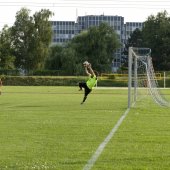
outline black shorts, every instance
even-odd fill
[[[87,96],[92,90],[91,88],[90,90],[85,82],[80,82],[79,85],[80,88],[84,88],[85,90],[85,96]]]

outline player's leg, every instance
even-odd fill
[[[86,100],[88,95],[92,90],[87,87],[85,89],[83,101],[80,103],[83,104]]]
[[[79,85],[79,89],[80,87],[79,91],[83,90],[81,89],[84,88],[86,87],[86,83],[84,82],[80,82]]]

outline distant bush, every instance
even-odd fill
[[[0,75],[12,75],[16,76],[20,74],[20,71],[16,69],[0,69]]]
[[[1,77],[3,84],[3,85],[16,86],[77,86],[78,84],[78,82],[86,81],[87,79],[87,77],[77,76],[1,76]],[[121,81],[113,79],[102,79],[99,77],[97,85],[103,87],[128,87],[128,81],[126,80],[121,80]],[[159,87],[163,87],[164,86],[164,82],[162,78],[161,80],[158,80]],[[170,78],[167,78],[166,81],[166,87],[170,87]]]
[[[71,76],[4,76],[2,77],[3,85],[16,86],[77,86],[78,84],[78,82],[86,81],[87,79],[87,77]],[[127,81],[125,82],[120,82],[112,80],[102,80],[99,78],[98,82],[98,86],[108,86],[112,87],[116,86],[123,87],[127,87]]]
[[[58,76],[62,75],[61,70],[37,70],[33,72],[32,75],[37,76]]]
[[[3,84],[4,85],[21,86],[72,86],[77,85],[77,82],[80,81],[84,80],[84,79],[76,77],[66,77],[48,76],[5,76],[2,78]]]

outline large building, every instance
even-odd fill
[[[98,26],[101,24],[99,23],[105,22],[114,29],[117,34],[119,39],[122,44],[122,47],[123,47],[130,35],[136,28],[142,29],[143,25],[143,23],[139,22],[130,22],[124,23],[124,17],[120,16],[115,16],[95,15],[88,15],[86,16],[80,16],[78,17],[76,22],[72,21],[52,21],[53,37],[53,44],[61,44],[64,42],[68,41],[78,34],[82,31],[87,29],[92,26]],[[120,48],[114,53],[114,58],[112,64],[112,71],[115,72],[116,72],[119,67],[121,66],[122,62],[122,54],[123,48]]]
[[[140,31],[143,27],[143,23],[139,22],[126,22],[124,25],[124,31],[125,29],[124,35],[125,35],[124,39],[127,40],[136,28],[140,29]]]
[[[52,43],[55,44],[62,44],[62,43],[67,41],[73,38],[76,33],[75,31],[76,29],[76,23],[73,21],[52,21],[53,37]]]

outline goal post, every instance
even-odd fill
[[[149,95],[156,103],[162,106],[170,106],[169,102],[167,101],[161,93],[159,88],[158,85],[157,79],[155,74],[152,62],[151,53],[151,49],[149,48],[141,48],[129,47],[128,60],[128,108],[129,108],[135,104],[138,99],[142,96],[144,97]]]
[[[128,108],[132,107],[131,106],[131,95],[132,81],[132,49],[131,48],[133,47],[129,47],[129,51],[127,52],[129,52],[128,57]]]

